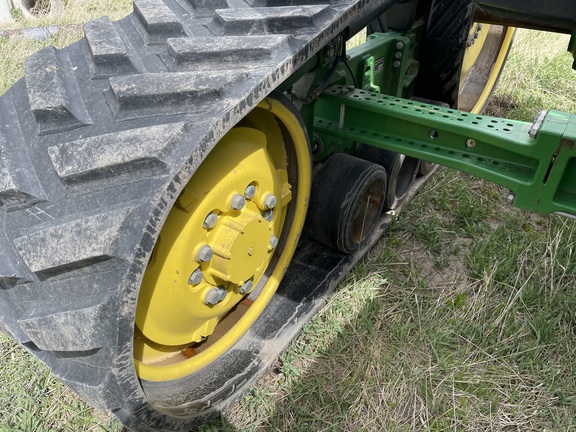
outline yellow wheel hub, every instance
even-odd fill
[[[304,223],[310,184],[310,160],[307,139],[298,118],[279,100],[271,97],[266,99],[236,127],[225,136],[202,163],[176,202],[163,227],[144,276],[137,307],[134,352],[137,373],[143,380],[162,381],[181,378],[207,365],[233,345],[256,320],[274,293],[292,257]]]

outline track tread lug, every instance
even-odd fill
[[[224,27],[226,34],[232,35],[237,34],[245,34],[247,28],[250,28],[250,34],[261,34],[290,33],[297,32],[299,28],[305,28],[309,26],[313,26],[314,19],[329,9],[328,5],[311,5],[309,6],[292,6],[262,7],[230,9],[220,9],[215,11],[216,15],[215,19],[217,23]]]
[[[208,100],[212,102],[223,94],[224,88],[232,88],[234,83],[241,77],[237,72],[217,72],[209,75],[197,71],[195,72],[184,72],[162,73],[117,77],[110,78],[110,85],[113,98],[112,104],[117,120],[121,120],[149,115],[170,115],[183,113],[193,110],[198,110],[199,105]]]
[[[106,323],[110,321],[110,307],[108,307],[109,298],[98,304],[80,309],[64,310],[31,318],[18,320],[18,324],[30,339],[39,349],[51,351],[77,351],[81,352],[95,350],[103,347],[106,342],[105,336],[107,332],[102,332],[102,328],[106,327]]]
[[[17,249],[31,271],[42,274],[47,277],[108,260],[115,257],[119,259],[117,248],[124,227],[131,210],[127,208],[84,217],[47,227],[14,240]]]
[[[290,36],[280,35],[269,35],[271,36],[218,37],[177,38],[168,40],[167,45],[168,53],[179,66],[188,65],[192,68],[213,68],[215,62],[224,65],[236,66],[242,62],[259,63],[270,60],[283,44],[288,42]]]
[[[161,0],[134,0],[134,10],[137,17],[147,33],[148,43],[155,43],[164,42],[167,38],[185,36],[185,32],[182,24],[175,13]]]
[[[48,148],[49,155],[56,171],[65,183],[71,184],[86,180],[108,178],[139,170],[157,167],[166,167],[167,163],[164,156],[165,151],[183,135],[185,123],[174,123],[170,124],[150,126],[86,138],[57,145]]]
[[[22,166],[31,167],[30,159],[20,133],[20,127],[14,120],[16,115],[13,102],[7,107],[6,101],[2,101],[2,117],[6,123],[1,126],[0,139],[0,202],[8,212],[30,208],[39,202],[46,200],[46,196],[34,170],[28,169],[24,172]]]
[[[65,72],[66,68],[62,61],[56,48],[50,46],[34,54],[25,61],[25,79],[31,108],[39,125],[41,135],[69,130],[92,123],[82,99],[78,85],[73,75]]]
[[[30,275],[24,263],[13,253],[7,248],[2,248],[0,251],[0,290],[3,287],[8,289],[13,287],[20,283],[26,282],[30,281]]]
[[[102,78],[111,76],[135,73],[136,69],[133,64],[128,55],[128,49],[111,20],[107,17],[102,17],[84,24],[84,33],[90,50],[93,66],[92,74],[94,78]]]

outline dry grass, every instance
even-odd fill
[[[113,20],[122,18],[128,14],[132,8],[132,0],[61,0],[63,7],[52,11],[47,8],[48,0],[36,2],[35,17],[31,18],[24,17],[18,10],[14,10],[14,21],[9,23],[3,23],[0,28],[9,29],[48,26],[57,26],[73,24],[79,24],[104,15],[108,16]]]

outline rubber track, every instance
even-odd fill
[[[50,366],[53,373],[95,407],[112,411],[129,427],[140,430],[189,428],[190,421],[164,416],[151,407],[133,371],[131,350],[135,307],[142,274],[165,217],[194,171],[221,137],[287,77],[357,17],[371,12],[378,2],[355,0],[311,1],[269,0],[134,0],[134,13],[117,23],[103,17],[85,25],[85,38],[61,51],[49,46],[26,60],[24,77],[0,98],[0,223],[0,307],[2,329]],[[351,258],[315,250],[317,267],[311,267],[307,259],[296,258],[284,287],[296,284],[295,274],[310,273],[333,285],[345,274],[339,270],[329,279],[325,270],[352,266],[368,249],[364,249]],[[295,337],[305,316],[318,306],[317,297],[277,324],[293,323],[284,338]],[[218,400],[230,400],[229,394],[198,402],[196,409],[218,406]],[[234,392],[251,384],[249,379],[241,378],[228,389]],[[317,246],[300,249],[304,256]],[[265,361],[272,362],[277,352],[271,352]],[[258,338],[258,325],[251,337]]]
[[[475,7],[475,3],[470,0],[435,0],[429,18],[420,61],[421,67],[417,82],[417,94],[428,99],[447,103],[453,107],[457,107],[461,67],[470,28],[472,24]]]

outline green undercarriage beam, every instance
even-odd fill
[[[543,112],[534,124],[473,114],[343,86],[332,86],[322,95],[317,103],[315,112],[314,131],[327,146],[341,147],[351,142],[359,142],[433,162],[463,171],[509,188],[515,195],[514,206],[543,214],[554,213],[576,215],[576,116],[558,111]]]

